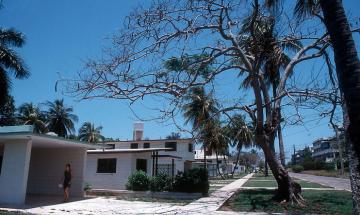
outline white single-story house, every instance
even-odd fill
[[[194,161],[193,144],[194,144],[193,139],[187,139],[176,139],[144,140],[120,141],[107,142],[103,144],[112,147],[112,149],[100,150],[88,150],[85,181],[87,183],[94,189],[115,189],[120,190],[126,188],[126,184],[129,176],[137,170],[141,170],[145,172],[150,176],[155,175],[161,172],[173,177],[180,171],[185,171],[191,168]]]
[[[88,150],[86,170],[85,183],[87,183],[94,189],[115,189],[120,190],[125,189],[128,178],[131,174],[138,170],[144,171],[149,175],[156,175],[156,170],[155,165],[157,165],[159,159],[156,155],[159,151],[163,151],[167,148],[150,148],[148,149],[124,149],[92,150]]]
[[[8,126],[4,127],[0,127],[0,204],[24,204],[28,195],[62,195],[63,191],[58,185],[62,183],[65,165],[70,162],[73,172],[73,177],[71,191],[71,196],[84,196],[83,188],[87,153],[85,152],[89,148],[98,148],[98,146],[77,141],[61,138],[56,136],[33,133],[33,126]]]

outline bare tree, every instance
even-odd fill
[[[249,82],[249,89],[244,92],[253,98],[253,102],[245,104],[235,99],[230,102],[225,102],[219,113],[245,112],[250,120],[255,131],[255,142],[263,151],[269,166],[278,184],[279,199],[302,204],[301,189],[300,185],[292,180],[285,168],[276,158],[275,153],[271,148],[274,143],[275,136],[281,120],[279,114],[283,98],[294,99],[291,97],[311,93],[307,91],[288,91],[287,82],[297,65],[305,61],[323,56],[329,45],[328,35],[316,32],[302,33],[291,20],[279,15],[275,17],[263,8],[258,1],[254,0],[252,4],[240,1],[224,0],[181,0],[177,1],[159,0],[152,3],[149,8],[139,8],[135,10],[127,17],[125,25],[112,39],[112,48],[105,50],[106,57],[99,60],[92,60],[88,62],[85,69],[79,73],[77,79],[65,80],[66,92],[81,99],[100,98],[106,98],[128,100],[132,104],[147,98],[161,97],[168,105],[159,111],[162,119],[175,118],[184,102],[184,96],[192,87],[199,86],[212,87],[217,84],[217,80],[223,74],[240,72],[247,75]],[[261,46],[251,46],[246,40],[257,42],[262,39],[266,39],[266,34],[256,27],[259,20],[270,17],[275,20],[282,20],[289,28],[279,33],[278,38],[280,44],[287,43],[297,47],[299,41],[303,41],[303,45],[293,52],[289,52],[289,60],[280,75],[276,92],[271,96],[271,88],[265,83],[264,54]],[[164,70],[163,62],[171,58],[175,63],[182,64],[185,69],[175,70]],[[255,11],[246,23],[248,30],[244,32],[244,17],[248,17],[248,9]],[[190,60],[187,56],[199,56],[194,60]],[[203,69],[211,64],[212,70]]]

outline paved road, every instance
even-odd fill
[[[320,184],[331,187],[334,187],[335,189],[342,190],[346,190],[351,191],[350,179],[345,179],[332,177],[318,176],[307,174],[294,173],[290,173],[290,176],[296,178]]]

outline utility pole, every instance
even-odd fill
[[[296,165],[296,149],[294,144],[293,147],[293,165]]]

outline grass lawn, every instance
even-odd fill
[[[253,177],[268,178],[273,177],[272,173],[271,172],[270,170],[269,173],[267,177],[264,176],[264,173],[260,173],[260,172],[254,174]]]
[[[223,179],[220,177],[214,177],[209,179],[209,186],[210,184],[209,191],[209,195],[213,192],[225,186],[226,185],[231,183],[247,175],[247,173],[242,173],[237,175],[236,176],[235,174],[233,178],[229,178]]]
[[[352,202],[351,193],[346,191],[321,191],[305,190],[302,194],[306,201],[306,206],[304,207],[287,204],[281,204],[272,199],[276,191],[272,190],[256,189],[258,190],[243,190],[236,194],[230,199],[225,204],[221,209],[226,210],[249,212],[285,213],[298,214],[341,214],[343,215],[352,214]]]
[[[277,187],[277,183],[276,180],[263,181],[250,179],[250,180],[246,182],[243,186],[246,187]],[[301,180],[294,180],[297,182],[301,185],[302,188],[327,188],[327,187],[322,185],[305,181]]]
[[[317,170],[305,170],[307,171],[303,171],[300,173],[315,175],[319,176],[334,177],[345,178],[349,178],[349,172],[346,171],[343,176],[340,174],[340,170],[336,171]]]
[[[182,206],[185,205],[186,205],[196,200],[197,199],[174,199],[176,198],[171,199],[159,198],[143,197],[139,198],[133,197],[134,198],[128,197],[124,198],[120,197],[115,198],[118,200],[133,201],[153,202],[169,203]],[[0,214],[1,215],[1,212]]]

